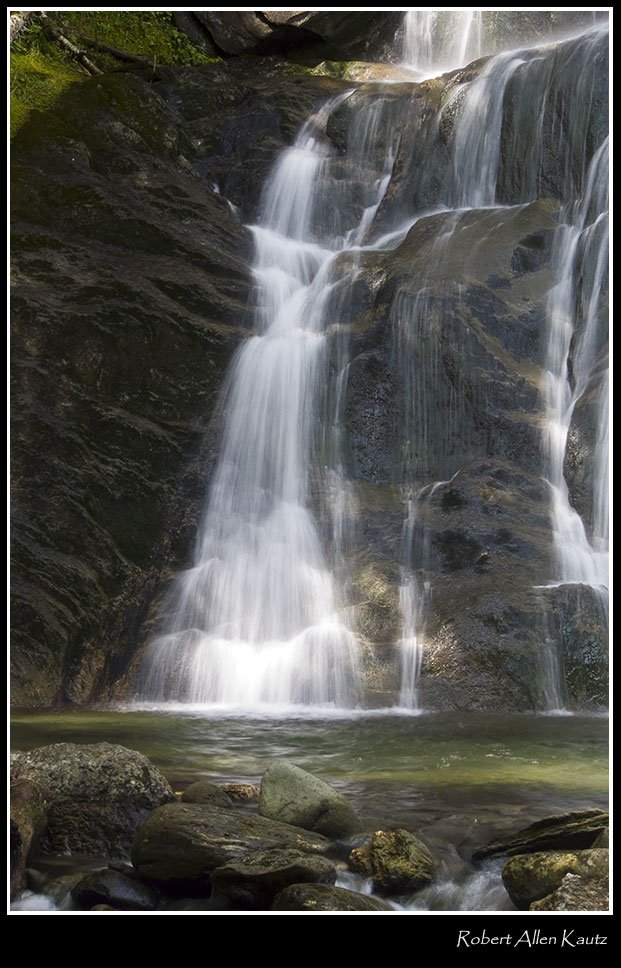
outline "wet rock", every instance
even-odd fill
[[[40,892],[51,899],[57,907],[64,907],[69,900],[73,888],[85,878],[85,871],[78,871],[76,872],[62,875],[53,879],[42,886]]]
[[[595,848],[609,848],[609,829],[607,826],[598,836],[591,847]]]
[[[542,899],[532,903],[529,910],[539,911],[609,911],[609,897],[608,880],[587,879],[575,874],[566,874],[557,890]]]
[[[595,807],[559,815],[554,815],[540,820],[517,832],[513,836],[496,840],[473,853],[473,860],[480,860],[486,857],[504,854],[512,855],[551,850],[570,851],[592,847],[599,834],[609,826],[609,813]]]
[[[505,863],[502,872],[503,882],[511,899],[517,908],[527,910],[532,903],[553,893],[561,884],[566,874],[571,873],[579,876],[584,880],[604,880],[608,877],[609,858],[607,849],[592,848],[575,852],[557,851],[553,850],[515,856]]]
[[[10,895],[12,899],[26,888],[26,873],[29,857],[38,845],[39,839],[45,828],[47,811],[47,805],[37,784],[28,778],[12,774],[10,789]]]
[[[138,831],[131,850],[132,861],[141,878],[171,893],[191,893],[198,896],[210,893],[210,872],[232,860],[246,858],[254,853],[275,850],[290,850],[313,855],[325,854],[330,848],[330,841],[319,834],[241,811],[222,810],[207,804],[170,804],[153,811]]]
[[[106,904],[117,910],[142,911],[153,911],[157,906],[160,897],[155,890],[119,872],[108,869],[90,874],[83,878],[73,887],[71,894],[75,905],[78,909],[87,910],[98,904]]]
[[[90,910],[95,911],[115,911],[115,908],[107,904],[98,904],[93,906]]]
[[[292,884],[310,883],[333,884],[336,877],[335,866],[327,858],[300,853],[296,851],[275,849],[267,852],[257,852],[245,858],[230,861],[212,872],[211,881],[215,894],[227,898],[234,909],[268,910],[276,894]]]
[[[436,867],[434,859],[426,846],[406,830],[401,828],[393,831],[376,831],[368,841],[350,853],[349,862],[353,869],[367,877],[372,877],[374,889],[379,893],[387,895],[397,895],[418,890],[428,885],[433,879]]]
[[[272,910],[281,911],[313,911],[317,912],[340,911],[355,911],[368,912],[389,911],[393,910],[390,905],[377,899],[341,888],[314,884],[301,884],[288,887],[276,897],[272,906]]]
[[[345,797],[322,780],[288,762],[277,762],[270,765],[262,778],[259,805],[259,815],[317,832],[330,837],[345,837],[361,830],[360,820]]]
[[[216,807],[225,808],[232,807],[233,803],[232,799],[220,786],[204,781],[198,781],[185,789],[181,797],[181,801],[185,803],[191,803],[210,804]]]
[[[103,743],[84,745],[62,743],[17,754],[12,761],[12,773],[15,778],[30,780],[38,786],[48,805],[47,825],[41,844],[43,850],[58,853],[67,851],[104,856],[118,856],[128,851],[137,828],[155,807],[174,799],[174,795],[166,779],[142,754],[117,745]]]

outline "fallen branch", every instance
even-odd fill
[[[39,14],[46,32],[50,38],[56,41],[63,47],[92,75],[102,75],[103,71],[93,63],[83,51],[74,44],[57,28],[52,24],[46,13],[41,11]]]
[[[100,41],[90,39],[80,34],[80,41],[87,47],[101,52],[106,53],[120,61],[139,64],[145,66],[152,66],[152,62],[142,57],[119,49]]]

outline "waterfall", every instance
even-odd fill
[[[546,411],[545,439],[547,454],[547,474],[552,496],[552,518],[558,581],[606,588],[608,584],[608,380],[606,372],[594,404],[598,434],[593,450],[592,525],[590,538],[581,516],[572,505],[564,471],[568,435],[576,405],[589,388],[606,325],[602,296],[608,265],[608,138],[595,153],[589,168],[584,195],[566,210],[564,221],[557,233],[555,263],[557,281],[550,294],[548,308],[548,347],[544,388]]]
[[[282,154],[264,191],[261,220],[251,227],[254,239],[253,273],[256,283],[255,334],[244,343],[231,366],[225,398],[222,444],[196,546],[193,566],[177,582],[169,628],[150,645],[142,690],[147,698],[222,704],[247,708],[289,704],[351,706],[359,702],[359,644],[348,622],[334,575],[336,564],[325,551],[311,493],[311,476],[317,464],[318,432],[326,406],[323,399],[330,348],[328,307],[336,286],[330,274],[340,253],[359,244],[386,190],[392,165],[392,149],[376,152],[381,114],[371,102],[347,140],[352,176],[368,175],[370,160],[377,153],[375,176],[362,181],[357,217],[346,222],[343,215],[353,179],[335,177],[339,161],[324,132],[328,118],[349,94],[342,95],[325,105],[304,124],[293,146]],[[349,495],[345,487],[337,453],[333,467],[327,467],[323,487],[332,520],[332,536],[338,558]],[[347,367],[341,364],[332,421],[337,424]]]
[[[426,77],[432,77],[455,69],[481,56],[482,34],[482,12],[473,10],[452,11],[423,10],[410,10],[406,13],[402,57],[404,65]]]
[[[483,408],[482,391],[469,380],[470,329],[450,329],[451,308],[442,297],[449,282],[461,286],[459,254],[473,225],[542,198],[555,198],[563,213],[553,241],[553,278],[548,304],[544,384],[545,429],[539,470],[549,483],[557,581],[600,587],[607,583],[608,373],[601,349],[602,306],[599,298],[607,266],[607,147],[595,123],[592,64],[607,31],[597,26],[570,42],[504,51],[473,72],[461,71],[447,79],[434,118],[418,114],[425,166],[434,166],[434,147],[449,160],[432,172],[434,204],[424,210],[397,184],[419,132],[409,117],[415,101],[389,83],[346,92],[326,103],[304,123],[293,145],[280,155],[264,189],[260,217],[250,228],[254,240],[255,328],[233,359],[222,400],[222,438],[191,565],[174,583],[168,624],[149,646],[143,668],[142,695],[158,701],[190,701],[248,708],[295,705],[353,707],[363,700],[362,644],[351,606],[348,558],[356,514],[356,498],[344,457],[344,412],[349,372],[348,301],[367,254],[399,247],[418,218],[435,219],[425,257],[418,255],[417,290],[395,288],[388,316],[401,403],[398,468],[391,482],[399,486],[405,511],[398,555],[400,627],[398,705],[418,708],[425,628],[432,608],[433,578],[428,522],[434,499],[470,459],[495,457],[493,440],[480,443],[465,418],[468,399]],[[428,77],[463,66],[482,50],[481,11],[407,11],[404,61]],[[565,466],[574,417],[587,396],[597,415],[589,509],[574,508]],[[543,630],[539,661],[547,705],[559,706],[561,663],[553,632]],[[440,386],[438,344],[446,338],[460,341],[461,356],[450,377]],[[346,103],[351,112],[341,130],[340,151],[328,136],[329,124]],[[428,380],[436,387],[434,413],[424,392]]]

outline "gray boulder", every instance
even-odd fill
[[[174,799],[173,791],[165,778],[144,755],[121,746],[105,743],[82,745],[63,743],[35,749],[18,755],[12,761],[12,779],[29,780],[36,784],[48,805],[47,827],[40,843],[44,851],[56,853],[69,852],[107,856],[117,856],[126,853],[140,824],[154,808]]]
[[[396,895],[420,889],[430,883],[433,879],[436,867],[435,862],[427,847],[413,835],[404,829],[400,828],[393,831],[376,831],[367,842],[352,851],[348,860],[353,869],[367,877],[372,877],[374,889],[383,894]]]
[[[206,803],[217,807],[226,808],[232,807],[233,803],[231,797],[220,787],[207,781],[199,781],[192,784],[182,793],[181,800],[185,803]]]
[[[270,765],[262,778],[259,805],[259,815],[317,832],[330,837],[346,837],[361,830],[361,822],[345,797],[322,780],[288,762],[278,762]]]
[[[95,905],[106,904],[117,910],[142,911],[152,911],[157,907],[159,899],[158,893],[148,886],[117,871],[108,869],[92,873],[81,879],[73,888],[71,892],[73,901],[78,909],[85,910],[92,909]]]
[[[276,897],[272,906],[272,910],[281,911],[311,911],[318,912],[341,911],[380,912],[393,910],[390,905],[377,899],[341,888],[319,884],[297,884],[286,888]]]
[[[324,857],[305,854],[290,850],[275,850],[255,853],[247,857],[233,860],[214,871],[211,876],[211,882],[217,897],[224,896],[235,909],[269,910],[275,895],[290,885],[306,883],[334,884],[336,873],[334,865]]]
[[[319,834],[243,812],[220,809],[207,804],[168,804],[153,811],[138,831],[131,850],[132,861],[141,878],[171,893],[202,895],[209,893],[211,873],[231,861],[269,850],[291,850],[306,854],[325,854],[331,846],[330,841]]]

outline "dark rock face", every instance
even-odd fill
[[[47,823],[41,846],[44,851],[61,853],[66,851],[112,857],[127,853],[137,828],[154,808],[175,798],[169,784],[148,759],[138,752],[108,743],[85,745],[62,743],[14,755],[12,762],[12,777],[15,782],[30,781],[36,784],[47,804]]]
[[[231,798],[220,786],[204,781],[198,781],[185,789],[181,797],[182,802],[187,803],[207,803],[216,807],[225,808],[232,807],[233,803]]]
[[[272,909],[278,911],[313,911],[317,912],[340,911],[381,912],[393,910],[389,905],[376,899],[341,888],[314,884],[298,884],[286,888],[275,898]]]
[[[300,828],[239,811],[223,810],[204,804],[170,804],[152,812],[140,828],[133,843],[131,853],[132,861],[141,878],[162,888],[168,893],[201,895],[210,894],[210,875],[215,869],[258,852],[285,850],[314,855],[326,854],[330,847],[330,841],[318,834],[305,831]]]
[[[244,202],[243,218],[254,217],[263,182],[274,157],[316,103],[344,84],[327,78],[256,79],[253,70],[239,62],[237,75],[221,67],[163,72],[158,80],[130,75],[111,75],[78,85],[58,102],[53,112],[33,117],[13,145],[13,330],[12,343],[13,415],[13,599],[12,698],[14,705],[48,705],[56,701],[83,702],[122,679],[130,656],[149,633],[148,607],[189,557],[218,433],[206,436],[227,362],[248,331],[251,237],[216,186],[235,202]]]

